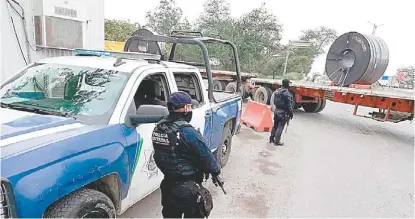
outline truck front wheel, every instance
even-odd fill
[[[231,150],[232,141],[232,137],[231,130],[230,131],[229,127],[224,127],[223,133],[222,136],[221,143],[218,147],[216,151],[215,150],[214,155],[218,163],[220,164],[221,168],[223,168],[226,164],[229,158]]]
[[[98,191],[90,189],[84,188],[70,194],[54,203],[53,205],[49,207],[44,216],[46,218],[115,218],[116,212],[114,205],[109,197],[102,193]]]

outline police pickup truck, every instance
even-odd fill
[[[202,81],[202,77],[197,67],[164,59],[158,55],[146,53],[117,53],[131,58],[120,58],[107,51],[75,50],[76,56],[46,58],[30,65],[2,84],[1,91],[1,204],[0,209],[2,217],[63,217],[68,218],[89,217],[110,218],[121,214],[131,206],[158,188],[163,176],[154,162],[151,135],[156,122],[168,113],[166,106],[166,101],[171,92],[182,91],[189,93],[193,100],[193,116],[190,123],[199,130],[221,166],[225,165],[228,160],[233,136],[238,126],[241,113],[241,96],[237,93],[213,92],[212,87],[212,79],[208,55],[205,43],[220,43],[228,45],[234,50],[236,67],[239,72],[238,59],[235,46],[231,42],[207,37],[188,37],[158,36],[133,36],[125,44],[140,46],[156,42],[193,44],[199,46],[208,72],[208,88]]]

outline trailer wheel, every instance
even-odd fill
[[[319,99],[321,100],[321,104],[319,108],[316,112],[317,113],[321,112],[321,110],[322,112],[325,107],[326,105],[326,100],[324,99]]]
[[[302,103],[297,103],[294,101],[293,100],[294,104],[293,109],[298,109],[302,107]]]
[[[270,95],[265,87],[259,87],[255,92],[254,97],[254,101],[259,103],[266,104],[269,102],[270,96]]]
[[[236,92],[236,82],[231,82],[229,83],[228,83],[225,89],[225,91],[234,92]],[[245,90],[243,85],[241,85],[241,87],[242,99],[246,99],[248,96],[246,91]]]
[[[272,89],[271,89],[267,87],[266,88],[268,95],[268,99],[267,104],[269,105],[271,103],[270,100],[272,96],[273,92]]]
[[[302,106],[305,112],[314,113],[315,113],[319,110],[321,106],[323,101],[319,98],[317,103],[303,103]]]
[[[295,100],[295,94],[294,93],[290,91],[290,92],[292,99],[292,109],[296,109],[295,108],[297,104]]]
[[[236,92],[236,82],[230,82],[226,87],[225,91],[234,92]]]
[[[271,95],[270,100],[271,111],[274,112],[275,110],[274,100],[275,98],[275,94],[277,91],[278,90],[274,91]]]
[[[221,91],[224,90],[223,83],[222,84],[220,80],[213,80],[213,85],[212,83],[213,87],[213,90]]]
[[[102,193],[98,191],[90,189],[83,188],[70,194],[63,198],[57,201],[51,206],[50,206],[43,217],[48,218],[108,218],[115,218],[116,214],[114,205],[109,197]]]

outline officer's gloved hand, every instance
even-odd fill
[[[289,118],[292,119],[293,119],[293,113],[290,113]]]
[[[218,178],[220,174],[220,171],[214,173],[210,173],[212,174],[212,181],[214,185],[215,183],[215,186],[221,185],[222,184],[223,186],[224,182],[219,178]]]
[[[212,176],[215,177],[220,175],[221,171],[220,170],[217,172],[211,173]]]

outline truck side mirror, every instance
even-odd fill
[[[157,123],[158,122],[165,116],[169,115],[169,111],[168,111],[167,107],[162,106],[158,105],[142,105],[137,109],[136,114],[131,114],[127,115],[126,121],[126,125],[129,127],[136,127],[141,124]]]

